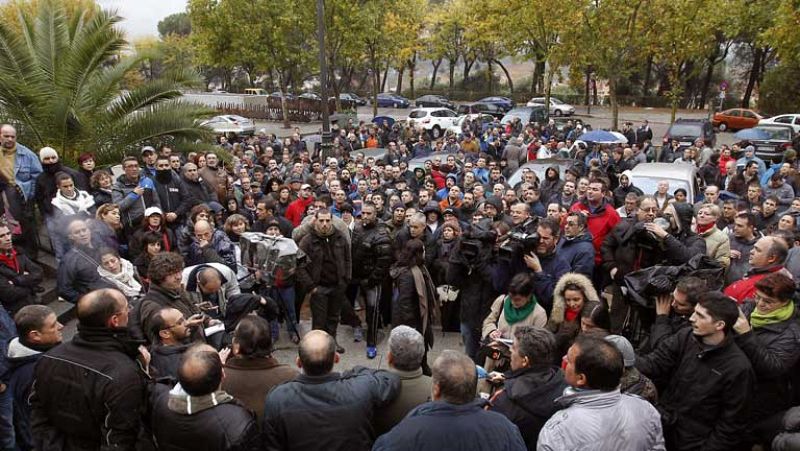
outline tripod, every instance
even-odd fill
[[[270,297],[270,292],[274,291],[277,298],[278,309],[280,318],[290,325],[290,333],[294,335],[299,342],[300,334],[297,328],[296,318],[293,320],[288,313],[286,301],[281,293],[281,289],[274,287],[275,275],[279,250],[274,248],[271,248],[262,269],[261,286],[259,289],[261,296]]]

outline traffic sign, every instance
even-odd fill
[[[721,92],[722,91],[727,91],[727,90],[729,86],[728,82],[723,80],[720,84],[719,88]]]

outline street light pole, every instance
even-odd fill
[[[328,157],[328,151],[332,141],[330,131],[330,119],[328,107],[329,103],[327,84],[327,68],[325,52],[325,28],[324,5],[324,0],[317,0],[316,6],[317,12],[318,43],[319,47],[320,83],[320,94],[322,98],[322,126],[321,157]]]

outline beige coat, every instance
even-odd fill
[[[503,306],[504,300],[507,295],[503,294],[494,301],[489,314],[484,320],[482,328],[482,337],[485,337],[495,330],[500,330],[504,337],[511,337],[511,328],[506,320],[503,311]],[[546,312],[538,302],[533,311],[528,317],[513,326],[516,327],[521,325],[526,326],[544,327],[547,322],[547,317]]]
[[[704,239],[706,243],[707,256],[715,260],[719,263],[726,269],[730,266],[730,241],[728,235],[719,229],[718,229],[716,225],[701,235]]]

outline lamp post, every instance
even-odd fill
[[[324,0],[317,0],[316,4],[317,14],[317,19],[319,54],[320,78],[320,94],[322,98],[322,132],[320,149],[321,155],[321,159],[327,158],[332,144],[330,129],[330,119],[328,107],[329,103],[327,84],[327,68],[325,52],[325,28],[324,5]]]

